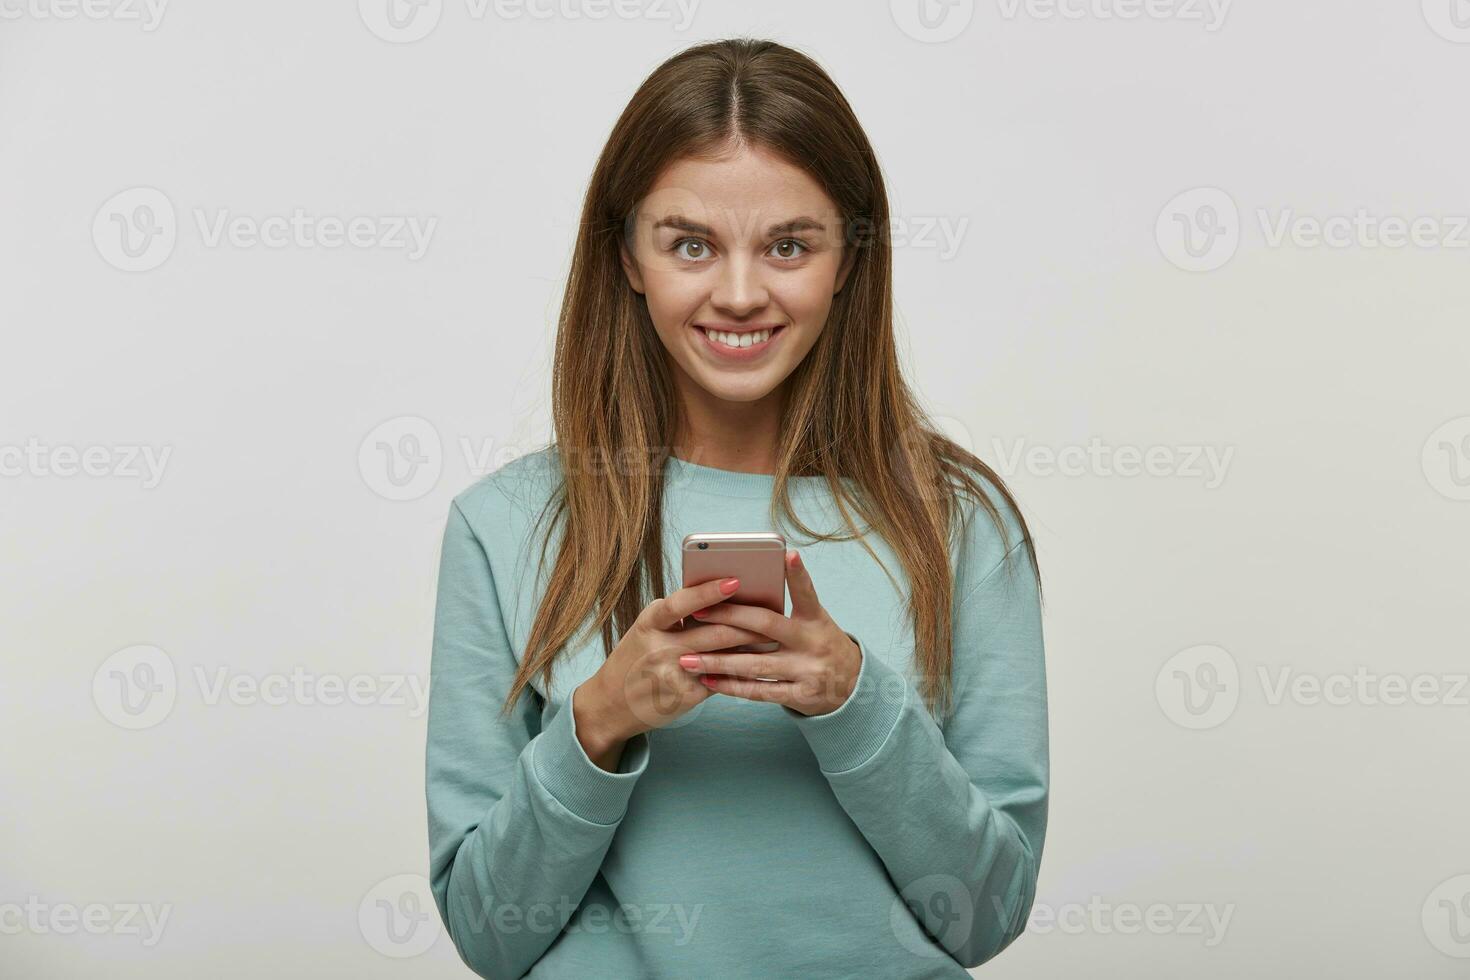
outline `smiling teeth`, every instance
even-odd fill
[[[740,333],[732,333],[705,329],[705,333],[712,339],[726,346],[737,348],[748,347],[763,342],[769,338],[773,331],[769,329]]]

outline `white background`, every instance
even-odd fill
[[[450,496],[545,439],[551,338],[586,179],[612,123],[643,77],[674,51],[711,37],[766,35],[812,54],[847,93],[878,152],[899,226],[895,258],[902,352],[914,384],[943,425],[1009,478],[1037,535],[1046,590],[1053,789],[1031,932],[978,973],[995,977],[1456,976],[1470,970],[1470,886],[1466,597],[1470,509],[1470,264],[1464,99],[1470,66],[1470,3],[1241,0],[1217,16],[1200,1],[1073,0],[1065,9],[995,0],[933,5],[927,31],[908,2],[700,2],[687,25],[673,4],[504,6],[444,0],[395,33],[381,1],[169,3],[157,21],[140,5],[0,0],[0,464],[1,828],[0,973],[29,977],[468,976],[434,915],[389,937],[379,898],[406,912],[427,865],[420,688],[427,680],[437,550]],[[260,244],[207,233],[222,218],[260,226],[298,210],[309,223],[367,220],[367,245]],[[1392,248],[1355,229],[1339,247],[1271,236],[1280,221],[1354,219],[1424,220],[1434,243]],[[434,224],[422,255],[391,245],[394,218]],[[130,713],[123,679],[157,687],[152,718]],[[119,220],[166,234],[123,254]],[[1221,232],[1197,260],[1183,249],[1184,226]],[[1154,471],[1126,475],[1129,450],[1154,451]],[[142,909],[169,916],[150,941]]]

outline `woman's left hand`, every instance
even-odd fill
[[[820,603],[814,585],[798,553],[792,549],[785,556],[787,586],[791,596],[792,611],[789,617],[759,606],[725,602],[692,614],[702,622],[732,625],[765,635],[780,643],[780,649],[769,653],[734,652],[693,654],[680,657],[680,665],[691,672],[702,674],[701,681],[713,691],[750,700],[776,702],[807,716],[831,713],[844,703],[855,686],[863,655],[855,641],[835,623]],[[768,682],[754,679],[759,677],[776,679]]]

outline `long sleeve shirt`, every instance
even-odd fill
[[[956,978],[998,954],[1023,931],[1033,902],[1046,825],[1049,777],[1047,708],[1039,598],[1014,512],[989,487],[1010,533],[1008,548],[991,520],[972,500],[953,555],[953,711],[937,723],[919,693],[905,597],[858,541],[809,542],[770,522],[773,476],[712,468],[669,457],[664,470],[664,550],[676,562],[683,536],[691,532],[780,530],[800,551],[823,607],[861,649],[856,686],[839,708],[809,717],[783,705],[715,693],[667,725],[630,738],[613,773],[591,762],[577,736],[570,695],[606,657],[599,636],[562,651],[549,686],[536,679],[507,719],[500,715],[545,584],[535,573],[540,543],[531,528],[561,471],[555,447],[529,454],[483,478],[453,499],[444,533],[434,625],[426,759],[431,888],[440,914],[463,961],[480,976],[497,978],[764,977]],[[841,519],[822,477],[789,480],[796,510],[809,527],[837,530]],[[903,568],[885,542],[871,533],[866,541],[906,590]]]

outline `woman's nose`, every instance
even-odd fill
[[[747,257],[737,257],[723,261],[711,298],[713,305],[734,315],[740,316],[763,307],[768,301],[768,292],[763,279],[764,271],[760,264]]]

